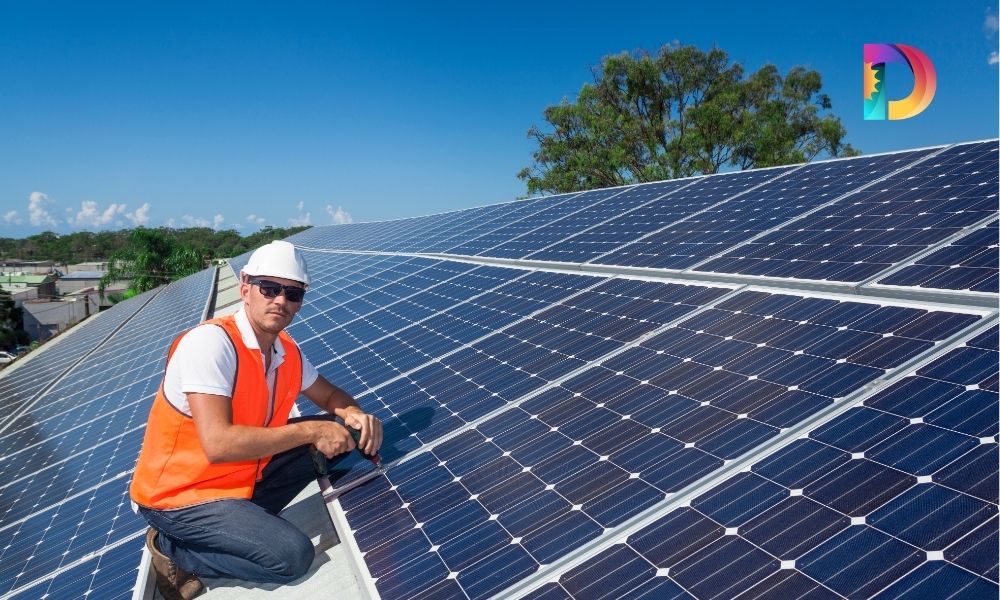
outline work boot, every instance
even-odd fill
[[[190,600],[201,594],[204,589],[203,585],[197,577],[179,568],[174,562],[161,552],[158,545],[158,531],[153,528],[149,528],[146,534],[146,544],[151,556],[151,562],[155,573],[156,587],[165,600]]]

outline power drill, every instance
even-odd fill
[[[328,474],[328,465],[326,456],[314,447],[312,449],[312,457],[313,465],[317,475],[324,476]],[[346,427],[353,439],[358,450],[365,459],[371,461],[377,468],[381,466],[380,456],[376,453],[375,455],[369,455],[360,451],[359,446],[361,434],[360,430],[350,427]]]

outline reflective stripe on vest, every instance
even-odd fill
[[[166,399],[161,382],[150,412],[143,443],[130,488],[131,497],[139,505],[162,510],[187,506],[225,498],[251,499],[255,482],[259,479],[270,458],[211,464],[208,460],[199,441],[193,418],[180,412]],[[302,366],[300,350],[285,332],[278,333],[285,352],[284,361],[277,369],[274,386],[273,407],[269,407],[267,383],[260,350],[246,348],[233,315],[204,322],[222,327],[236,350],[237,366],[231,398],[232,424],[263,427],[277,427],[285,425],[294,402],[301,389]],[[167,359],[168,363],[184,333],[171,344]]]

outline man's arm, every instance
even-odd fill
[[[364,412],[351,395],[331,383],[320,375],[315,382],[302,392],[305,396],[322,409],[344,420],[347,425],[360,431],[361,435],[358,446],[365,454],[376,455],[383,439],[382,423],[377,418]]]
[[[300,445],[311,444],[329,458],[352,450],[356,446],[348,431],[340,424],[330,421],[304,421],[273,428],[236,425],[232,424],[231,398],[224,396],[199,393],[188,393],[187,398],[202,447],[211,463],[229,462],[262,458]]]

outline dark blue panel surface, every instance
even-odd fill
[[[998,238],[998,222],[995,220],[989,224],[973,231],[941,249],[878,281],[879,284],[912,287],[945,289],[997,293],[998,254],[997,250]]]
[[[857,179],[855,187],[886,175],[890,176],[763,236],[728,251],[699,267],[700,271],[815,280],[861,282],[906,261],[911,257],[967,227],[997,215],[996,188],[998,176],[997,144],[996,140],[951,147],[909,168],[889,175],[912,160],[927,156],[927,151],[909,154],[909,160],[885,163],[886,157],[872,157],[867,179]],[[948,287],[945,283],[954,275],[957,290],[982,284],[996,291],[996,278],[984,272],[952,272],[937,278],[930,276],[931,286]]]
[[[995,435],[983,437],[927,422],[927,416],[966,400],[969,392],[990,394],[995,414],[998,394],[947,383],[965,364],[959,359],[975,346],[991,347],[995,327],[937,359],[916,374],[906,377],[810,434],[809,438],[797,440],[708,492],[630,535],[625,545],[697,598],[833,598],[846,597],[967,598],[994,597],[997,593],[997,442]],[[612,545],[575,569],[577,587],[583,590],[624,547]],[[977,377],[988,376],[998,368],[994,361],[992,369],[976,368]],[[558,581],[566,590],[567,572]]]
[[[725,251],[785,222],[896,169],[906,166],[927,152],[923,151],[825,162],[805,165],[765,184],[692,215],[677,215],[684,217],[652,233],[607,255],[593,259],[594,263],[675,269],[686,269]],[[674,195],[664,199],[671,201]]]

